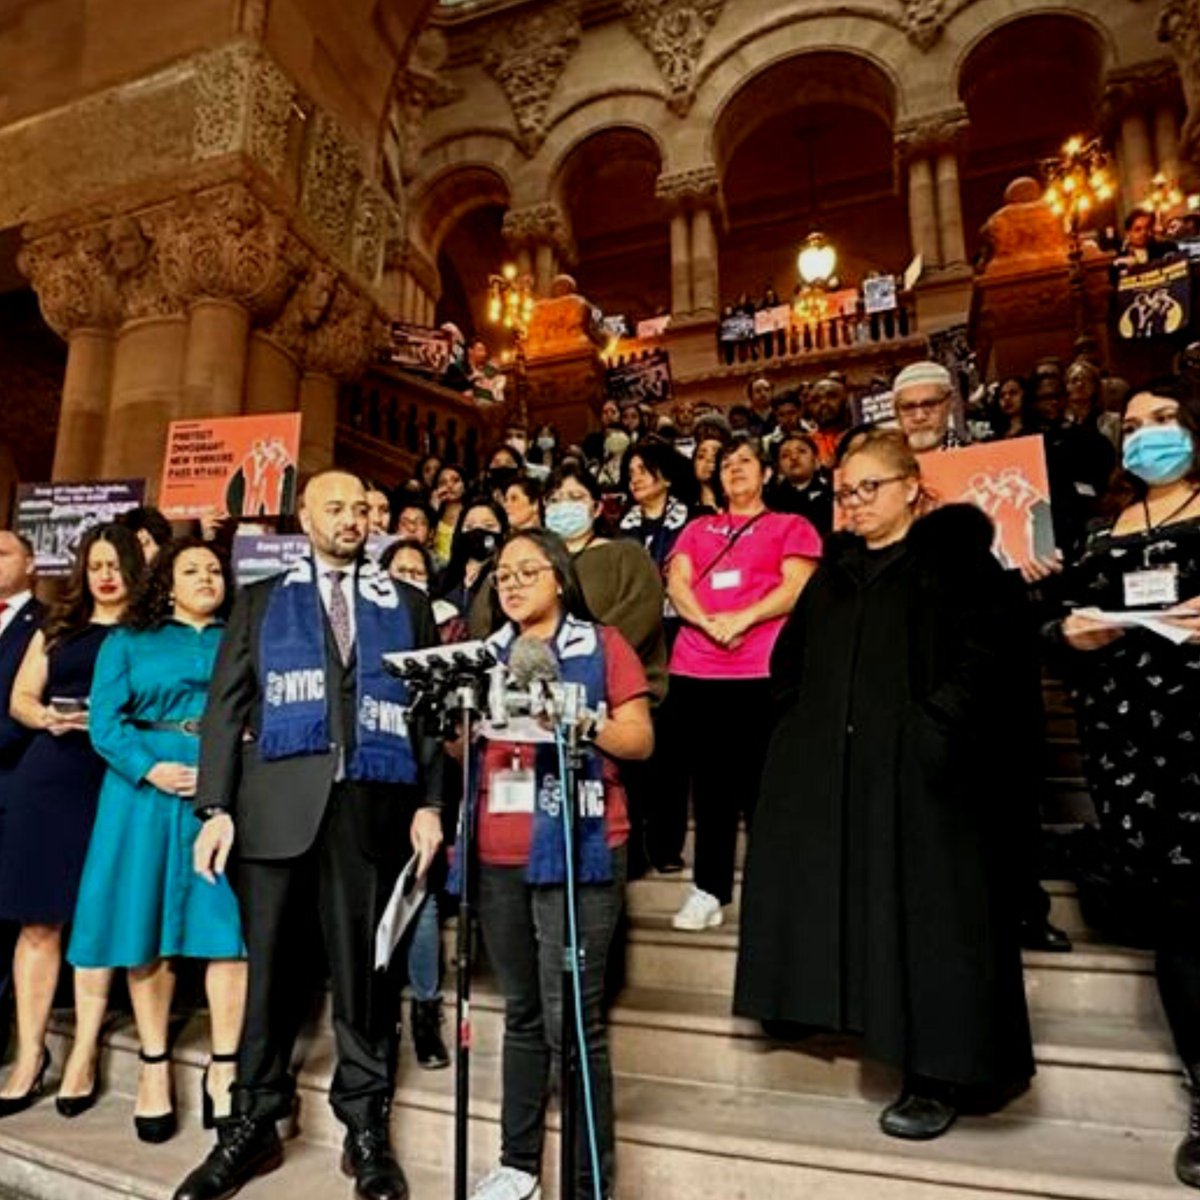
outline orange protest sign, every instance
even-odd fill
[[[290,413],[177,421],[170,424],[158,506],[170,519],[186,519],[212,515],[242,517],[273,516],[290,512],[294,509],[300,434],[300,413]]]
[[[1055,550],[1048,475],[1043,438],[1037,435],[919,454],[925,510],[949,503],[971,503],[985,512],[996,526],[995,553],[1007,568],[1019,568],[1036,559],[1051,558]],[[846,512],[837,512],[837,528],[846,527]]]
[[[963,502],[975,504],[991,518],[998,530],[994,550],[1007,567],[1015,568],[1054,554],[1054,542],[1049,485],[1043,440],[1040,435],[985,443],[923,454],[919,458],[925,488],[934,504]]]

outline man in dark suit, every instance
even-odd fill
[[[26,745],[29,731],[9,715],[9,700],[14,679],[33,634],[39,626],[44,612],[43,605],[33,596],[34,550],[27,538],[9,531],[0,531],[0,839],[3,835],[7,778]],[[0,924],[0,1056],[7,1045],[14,1007],[11,972],[13,954],[18,927],[7,921]]]
[[[247,1007],[234,1088],[233,1116],[219,1124],[217,1145],[176,1191],[176,1200],[219,1200],[282,1161],[275,1121],[290,1114],[296,1094],[290,1059],[299,1021],[296,983],[312,949],[304,905],[316,908],[330,969],[337,1066],[329,1093],[333,1109],[347,1129],[342,1165],[365,1200],[405,1200],[406,1179],[390,1148],[388,1128],[398,996],[373,964],[374,931],[410,842],[423,873],[441,843],[441,747],[435,738],[406,728],[403,687],[383,670],[381,653],[438,644],[429,604],[417,590],[393,582],[363,555],[368,526],[367,496],[361,480],[334,469],[315,476],[305,490],[299,517],[313,553],[286,573],[247,587],[237,596],[214,671],[203,726],[195,807],[204,822],[195,847],[196,870],[212,881],[237,847],[230,871],[239,899],[249,964]]]

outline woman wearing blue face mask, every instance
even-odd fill
[[[1200,743],[1195,716],[1200,708],[1200,470],[1196,422],[1171,385],[1134,393],[1124,412],[1122,454],[1124,473],[1114,492],[1111,519],[1091,533],[1081,557],[1063,580],[1072,610],[1050,630],[1069,649],[1089,786],[1099,819],[1101,873],[1108,881],[1088,919],[1110,925],[1109,933],[1156,949],[1156,974],[1162,1002],[1192,1091],[1192,1122],[1175,1159],[1179,1180],[1200,1188],[1200,880]],[[1143,628],[1118,626],[1107,613],[1149,612],[1186,639],[1180,643]]]

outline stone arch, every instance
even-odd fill
[[[669,169],[670,139],[663,137],[663,118],[668,115],[663,94],[642,89],[609,90],[584,98],[557,116],[542,147],[521,173],[514,191],[514,205],[533,204],[552,198],[562,175],[564,166],[579,146],[596,135],[610,129],[630,129],[644,135],[654,143],[664,170]]]
[[[410,186],[410,202],[415,206],[437,180],[456,170],[472,167],[488,169],[501,180],[509,193],[513,194],[516,179],[527,161],[512,132],[504,130],[470,128],[457,130],[441,138],[433,140],[422,151],[419,174]]]
[[[1104,11],[1112,7],[1103,0],[1090,0],[1086,3],[1075,0],[1041,2],[1014,6],[1011,0],[975,0],[956,14],[944,33],[954,50],[953,79],[955,86],[959,86],[968,62],[979,47],[991,36],[1018,22],[1034,17],[1046,16],[1073,19],[1092,30],[1102,41],[1106,52],[1106,66],[1112,65],[1119,56],[1119,43],[1112,24],[1104,18]]]
[[[894,93],[894,118],[903,119],[911,106],[908,81],[899,67],[912,52],[898,22],[883,15],[859,13],[793,13],[734,37],[717,48],[698,74],[696,100],[680,134],[675,138],[676,170],[716,162],[715,132],[726,108],[751,79],[787,60],[813,53],[843,53],[867,63],[889,80]]]
[[[511,187],[503,173],[490,163],[468,161],[446,168],[426,180],[412,196],[410,234],[418,244],[432,256],[437,256],[448,233],[456,224],[476,209],[491,205],[507,208],[511,201]]]
[[[548,182],[548,193],[566,214],[574,239],[576,261],[573,268],[583,292],[609,311],[624,311],[628,316],[646,317],[669,304],[670,258],[667,217],[656,196],[656,183],[664,167],[661,139],[641,124],[621,121],[591,129],[586,135],[575,139],[557,162],[555,174]],[[628,311],[633,294],[641,299],[633,312]],[[614,195],[621,197],[621,203],[611,202]]]
[[[1003,204],[1006,187],[1017,176],[1037,174],[1039,162],[1056,153],[1068,137],[1098,132],[1094,119],[1101,106],[1106,68],[1113,46],[1102,23],[1070,5],[1050,5],[1001,19],[958,51],[955,81],[969,121],[960,156],[960,181],[968,254],[975,248],[971,243],[988,217]],[[1095,214],[1111,223],[1113,214]]]

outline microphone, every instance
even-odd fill
[[[521,690],[530,689],[538,685],[546,685],[558,682],[560,676],[559,665],[553,652],[545,642],[526,633],[517,638],[511,650],[508,665],[514,684]]]

